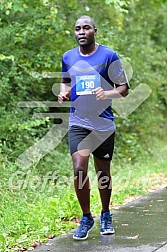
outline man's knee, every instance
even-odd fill
[[[109,170],[99,170],[97,173],[97,175],[98,179],[99,179],[103,177],[108,177],[110,181],[111,177],[110,172]]]
[[[98,181],[98,188],[101,189],[111,189],[112,187],[112,182],[110,174],[110,172],[106,171],[98,171],[97,175]]]

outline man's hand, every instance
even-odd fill
[[[106,92],[108,91],[104,91],[101,87],[99,87],[97,88],[93,90],[92,89],[92,94],[95,94],[96,96],[96,100],[103,100],[107,99],[107,93]]]
[[[58,101],[61,105],[64,101],[68,101],[69,100],[70,92],[67,92],[63,93],[65,92],[60,92],[58,96]]]
[[[96,99],[99,100],[111,99],[116,98],[123,98],[128,95],[128,85],[126,84],[122,84],[124,85],[121,85],[111,90],[104,91],[101,87],[95,88],[97,89],[92,90],[92,94],[95,94],[96,95]]]

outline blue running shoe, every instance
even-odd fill
[[[109,213],[111,212],[105,212],[101,215],[100,220],[100,232],[102,235],[113,234],[115,233],[112,223],[112,214]]]
[[[85,240],[88,236],[89,231],[93,228],[94,224],[94,219],[90,220],[85,216],[83,216],[80,222],[80,225],[77,230],[73,236],[73,239],[80,240]]]

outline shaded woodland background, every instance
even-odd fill
[[[167,103],[166,92],[167,88],[166,81],[167,38],[166,34],[167,18],[167,1],[152,0],[148,1],[140,0],[136,1],[132,0],[126,1],[100,1],[96,0],[90,1],[78,1],[74,0],[56,1],[39,0],[33,1],[20,0],[10,1],[2,0],[0,6],[1,17],[0,18],[0,69],[0,111],[1,115],[0,120],[0,139],[1,153],[10,159],[14,160],[18,155],[35,141],[38,141],[48,130],[53,123],[53,119],[49,121],[36,119],[32,121],[32,114],[37,111],[44,111],[44,109],[23,109],[18,107],[17,103],[21,101],[30,101],[37,100],[41,101],[50,100],[54,101],[57,99],[52,92],[52,86],[58,80],[41,77],[44,72],[61,72],[61,59],[63,52],[77,45],[73,35],[75,21],[80,15],[85,14],[92,16],[95,20],[98,30],[97,41],[106,45],[116,50],[120,57],[130,63],[134,72],[131,82],[132,90],[141,83],[146,83],[151,87],[152,91],[151,97],[131,115],[127,118],[118,118],[116,122],[119,133],[118,139],[119,143],[118,155],[126,155],[126,148],[134,159],[140,150],[140,144],[145,144],[148,151],[150,138],[158,137],[163,133],[166,122],[166,107]]]
[[[69,189],[67,194],[67,184],[63,182],[59,188],[53,188],[49,191],[29,190],[33,188],[13,192],[9,187],[8,182],[12,174],[18,171],[15,161],[22,152],[46,135],[55,122],[53,119],[32,119],[34,112],[67,112],[62,110],[47,108],[19,108],[18,103],[24,101],[57,101],[57,97],[52,92],[52,86],[61,80],[50,78],[44,78],[43,73],[48,72],[61,72],[61,59],[64,52],[73,47],[77,46],[74,37],[74,25],[77,18],[82,15],[89,15],[94,19],[98,29],[97,42],[109,46],[119,54],[120,58],[129,62],[133,69],[133,76],[130,82],[132,91],[141,83],[149,85],[152,90],[151,96],[136,110],[128,117],[121,117],[115,113],[115,120],[117,128],[116,146],[114,157],[115,163],[123,165],[112,169],[113,173],[124,172],[127,164],[127,172],[136,165],[136,169],[142,173],[139,163],[142,159],[143,171],[148,170],[151,164],[144,165],[145,154],[154,157],[156,153],[161,158],[159,151],[166,145],[167,119],[167,38],[166,34],[167,20],[167,0],[119,0],[79,0],[15,0],[11,1],[1,0],[0,5],[0,140],[0,160],[1,164],[0,175],[0,191],[1,197],[0,218],[1,222],[0,237],[4,251],[11,246],[18,246],[18,244],[30,244],[30,240],[36,240],[38,236],[43,237],[47,233],[59,234],[62,229],[69,229],[69,223],[65,225],[62,220],[66,221],[73,218],[80,213],[74,194]],[[66,137],[57,149],[48,154],[32,168],[32,176],[37,174],[41,176],[56,168],[59,173],[57,179],[65,175],[68,183],[68,177],[72,175],[72,170]],[[154,170],[165,167],[165,162],[154,166]],[[20,177],[26,178],[26,174],[22,173],[15,178],[17,183]],[[139,189],[131,188],[126,193],[136,193]],[[123,197],[118,193],[117,198]],[[97,198],[94,199],[96,207]]]

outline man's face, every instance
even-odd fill
[[[76,21],[75,28],[75,36],[76,40],[80,46],[88,46],[92,44],[95,40],[95,36],[97,32],[96,27],[95,29],[93,25],[90,20],[91,19],[86,18],[84,19],[79,19]]]

